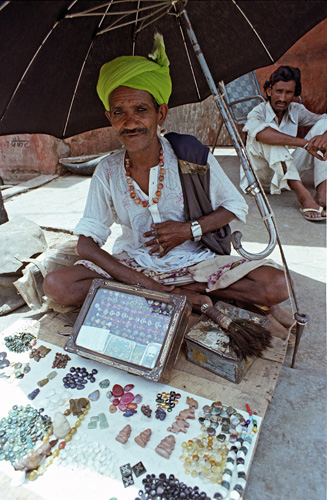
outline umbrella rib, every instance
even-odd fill
[[[198,97],[199,100],[201,100],[200,92],[198,86],[193,66],[191,60],[189,51],[187,46],[185,37],[180,17],[178,16],[176,20],[177,20],[179,27],[182,39],[186,53],[189,64],[193,79],[196,90]]]
[[[98,32],[97,35],[101,35],[109,31],[125,26],[130,25],[135,23],[135,19],[126,22],[121,24],[116,24],[118,23],[125,17],[130,13],[126,14],[122,16],[121,17],[106,28]],[[143,23],[145,20],[154,16],[158,13],[164,10],[166,11],[162,14],[153,19],[151,22],[147,23],[144,27],[154,22],[158,19],[164,16],[169,11],[170,7],[169,8],[167,12],[167,2],[165,2],[164,6],[151,13],[139,19],[139,21]],[[139,32],[142,29],[135,30],[135,34]]]
[[[70,116],[77,91],[86,62],[94,43],[94,39],[93,39],[89,47],[83,62],[77,81],[75,87],[68,111],[66,120],[62,136],[64,137],[67,129]],[[106,13],[104,13],[98,25],[98,29],[100,27],[105,18],[105,15],[108,11],[110,9],[111,3],[108,3],[107,6]]]
[[[246,15],[237,3],[236,0],[231,0],[243,16],[248,23],[260,42],[268,55],[272,62],[275,62],[274,58],[271,55],[268,49],[264,43],[260,36]]]
[[[1,3],[0,6],[0,11],[4,9],[10,2],[11,1],[5,1]]]
[[[5,108],[1,117],[0,122],[2,121],[5,116],[6,112],[14,98],[22,83],[26,75],[33,63],[43,46],[54,30],[58,25],[60,21],[56,21],[56,22],[43,40],[30,62],[26,68],[17,85],[8,103]]]
[[[159,0],[157,3],[152,5],[125,11],[119,12],[112,12],[104,14],[101,12],[95,12],[95,10],[103,7],[108,4],[106,4],[81,12],[67,15],[64,17],[69,18],[80,17],[108,15],[111,16],[116,15],[114,16],[119,16],[123,14],[133,14],[139,11],[144,11],[156,8],[159,4],[159,6],[165,5],[164,6],[171,3],[167,0]],[[121,3],[119,2],[113,2],[116,3]]]
[[[135,54],[136,42],[137,32],[136,31],[139,20],[139,11],[141,4],[141,0],[138,0],[137,5],[137,9],[135,19],[135,28],[133,34],[132,52],[133,57]]]

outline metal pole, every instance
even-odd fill
[[[235,249],[240,255],[250,260],[259,260],[266,257],[272,252],[276,245],[276,233],[275,226],[273,222],[273,214],[270,208],[267,198],[261,190],[256,178],[253,174],[249,159],[238,131],[223,97],[223,93],[219,93],[217,88],[197,40],[186,11],[178,1],[176,6],[180,14],[183,18],[185,27],[190,40],[216,104],[229,133],[240,160],[249,184],[247,191],[254,196],[257,206],[266,226],[269,236],[269,242],[266,248],[261,252],[257,254],[253,254],[246,251],[242,248],[241,242],[242,234],[238,231],[232,234],[232,242]],[[224,89],[222,83],[220,88]]]
[[[296,299],[289,271],[277,232],[275,220],[268,201],[259,183],[253,170],[247,153],[228,107],[224,98],[224,87],[221,81],[220,88],[221,92],[219,93],[210,71],[197,40],[186,11],[183,5],[178,0],[175,5],[179,15],[183,17],[186,30],[196,55],[206,79],[219,111],[230,135],[240,160],[249,184],[247,191],[254,196],[260,213],[268,231],[270,240],[266,249],[262,252],[258,254],[251,254],[245,251],[241,245],[241,240],[242,234],[239,232],[233,233],[232,238],[233,246],[239,254],[249,259],[262,259],[271,253],[276,245],[277,239],[279,245],[289,287],[289,291],[295,305],[296,310],[294,316],[297,324],[296,335],[296,341],[291,366],[293,369],[299,343],[305,326],[309,319],[308,315],[299,313]]]

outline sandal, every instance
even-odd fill
[[[299,209],[305,219],[309,221],[316,222],[325,221],[327,218],[326,216],[315,217],[311,217],[306,215],[305,214],[309,212],[313,212],[321,214],[324,209],[321,205],[319,208],[320,209],[308,208],[303,209],[301,208]]]

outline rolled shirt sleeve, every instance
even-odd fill
[[[110,191],[101,178],[101,174],[103,174],[103,169],[101,172],[98,166],[94,173],[90,183],[90,187],[84,211],[83,216],[74,229],[74,235],[83,235],[87,237],[91,237],[99,246],[103,246],[111,233],[110,227],[115,221],[111,195]]]

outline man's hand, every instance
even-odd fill
[[[318,159],[323,160],[327,160],[327,132],[323,133],[325,134],[315,136],[309,140],[306,149],[310,154]]]
[[[152,238],[143,245],[148,246],[152,246],[151,250],[149,250],[149,254],[159,252],[159,257],[162,257],[175,247],[192,238],[191,226],[189,222],[182,222],[170,220],[162,223],[152,224],[153,231],[144,232],[144,237]]]

